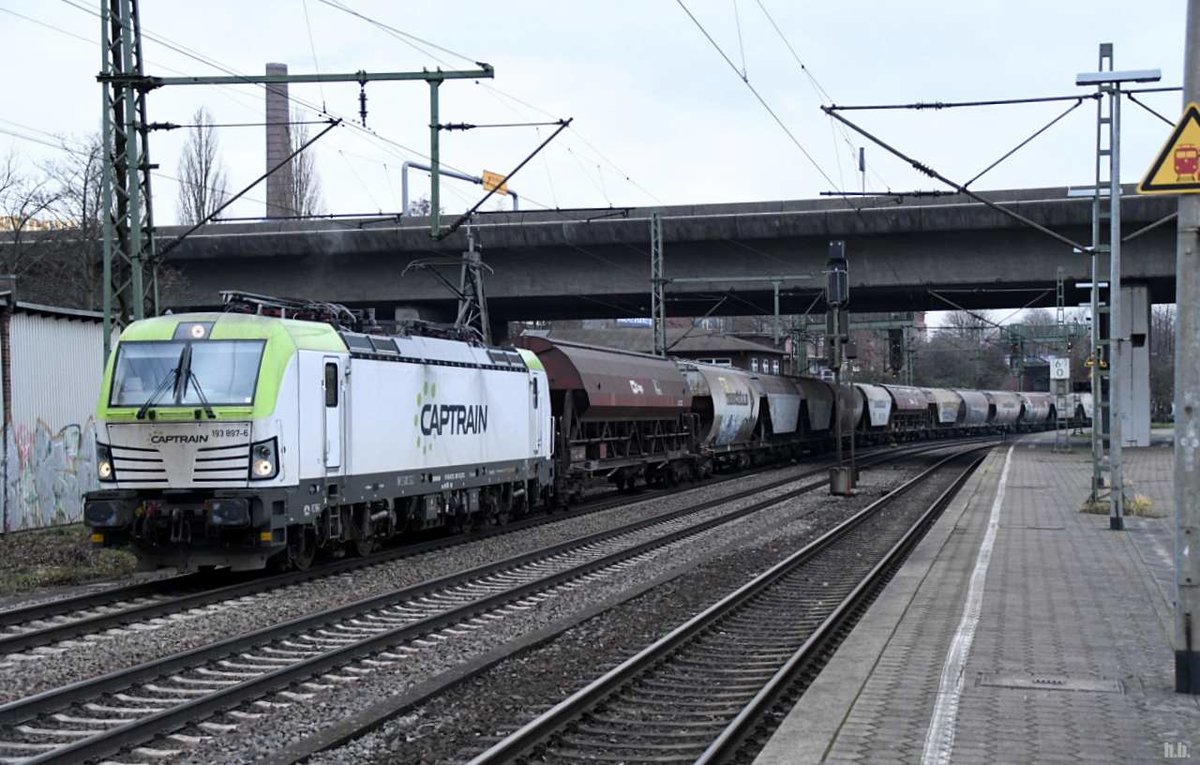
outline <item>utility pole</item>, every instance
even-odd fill
[[[1175,540],[1175,689],[1179,693],[1200,694],[1200,472],[1196,468],[1200,455],[1200,300],[1200,195],[1184,194],[1179,199],[1177,231],[1177,318],[1175,372],[1174,478],[1176,509]],[[1188,0],[1186,27],[1183,105],[1200,100],[1200,0]]]

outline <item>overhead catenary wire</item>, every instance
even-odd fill
[[[98,41],[75,33],[53,24],[4,8],[0,7],[0,12],[6,13],[67,37],[80,41],[90,46],[98,46]],[[218,86],[230,100],[239,101],[245,103],[241,93],[231,86]],[[173,74],[182,75],[186,73],[162,64],[156,63],[155,66]],[[79,8],[83,11],[88,9]]]
[[[1087,245],[1077,242],[1010,209],[985,198],[973,191],[943,175],[931,167],[905,154],[839,114],[833,107],[821,107],[825,111],[844,123],[866,138],[890,153],[908,163],[915,169],[924,174],[934,178],[990,208],[1021,222],[1074,249],[1087,250]]]
[[[378,211],[382,212],[382,206],[378,204],[378,200],[363,180],[361,176],[353,166],[346,154],[343,150],[339,149],[337,151],[342,158],[350,172],[358,182],[364,192]]]
[[[405,152],[408,156],[398,155],[402,160],[415,157],[429,161],[428,155],[381,134],[333,111],[319,107],[293,94],[290,100],[301,109],[308,111],[326,118],[342,120],[342,124],[353,129],[351,134],[361,134]],[[195,50],[152,32],[142,26],[142,36],[186,57],[235,77],[245,76],[230,67]],[[100,19],[100,13],[73,0],[60,0],[65,4]],[[248,81],[246,85],[252,85],[265,90],[266,85]],[[450,169],[466,172],[444,161],[442,165]],[[533,204],[539,204],[527,194],[524,199]]]
[[[164,130],[168,131],[177,129],[204,128],[232,128],[265,127],[273,125],[299,126],[303,125],[328,124],[328,119],[320,119],[318,120],[296,120],[280,123],[256,122],[188,123],[152,122],[145,126],[149,130]]]
[[[1041,135],[1080,106],[1084,100],[1081,96],[1075,103],[1059,114],[1050,121],[986,167],[962,185],[968,188],[983,176]]]
[[[336,3],[331,0],[319,0],[325,4],[343,11],[373,25],[392,36],[402,40],[444,66],[450,66],[447,62],[413,44],[413,39],[431,47],[473,62],[472,58],[449,50],[354,10],[342,3]],[[640,184],[583,135],[576,126],[572,126],[571,135],[583,144],[623,179],[639,191],[659,204],[665,204],[662,200]],[[556,115],[493,85],[482,81],[475,81],[478,85],[495,98],[503,98],[553,120],[558,119]],[[548,205],[540,205],[551,210]],[[527,195],[523,199],[530,199]]]
[[[308,7],[307,0],[301,0],[304,16],[307,34],[313,61],[314,71],[319,72],[321,71],[317,56],[312,30]],[[322,82],[318,83],[319,91],[321,96],[322,108],[326,107],[326,100]]]
[[[767,19],[774,30],[796,63],[800,70],[809,81],[810,86],[820,100],[832,103],[833,98],[816,77],[810,68],[800,59],[800,55],[780,26],[761,0],[756,0],[758,8]],[[852,160],[857,158],[857,151],[845,126],[830,118],[829,123],[831,131],[839,131]],[[883,180],[883,177],[872,168],[868,172],[884,187],[889,187],[888,182]],[[845,179],[841,175],[841,158],[838,157],[838,179],[843,183],[839,188],[844,187]],[[835,157],[839,152],[834,152]]]
[[[405,41],[412,47],[425,55],[429,55],[428,51],[418,46],[424,46],[458,58],[471,63],[477,63],[479,59],[460,53],[365,15],[337,0],[317,0],[321,3],[354,16],[366,22],[384,30]]]
[[[703,35],[749,90],[807,160],[831,186],[836,186],[833,180],[804,146],[747,78],[742,77],[734,63],[682,0],[676,0],[677,3]],[[859,208],[847,199],[847,203],[856,210]]]
[[[900,104],[841,105],[833,104],[822,108],[828,112],[880,110],[937,110],[957,108],[969,108],[993,106],[1073,101],[1080,99],[1099,99],[1099,94],[1081,94],[1054,96],[950,102],[915,102]]]
[[[348,125],[356,129],[348,134],[370,142],[372,146],[402,160],[407,160],[414,156],[428,160],[427,155],[353,122],[342,122],[343,126]],[[237,72],[217,61],[160,36],[143,30],[146,36],[180,54],[233,76],[238,76]],[[73,33],[51,24],[0,7],[0,10],[91,46],[98,45],[96,41]],[[293,96],[293,100],[301,109],[328,117],[320,120],[299,120],[287,124],[327,124],[332,114]],[[11,131],[5,130],[0,132],[16,138],[40,144],[50,148],[80,155],[86,154],[52,142]],[[67,5],[99,18],[99,14],[95,11],[70,0],[62,0]],[[155,170],[152,175],[167,179],[178,185],[183,185],[183,181],[177,177]],[[242,126],[260,125],[264,123],[223,123],[213,126]],[[261,204],[266,202],[248,194],[242,194],[241,199]],[[522,198],[536,206],[551,208],[525,194]],[[218,85],[217,87],[238,96],[236,86]],[[57,141],[63,140],[62,135],[34,129]],[[166,65],[156,64],[158,68],[178,74],[185,74]],[[443,162],[443,166],[458,170],[453,165]],[[466,197],[459,195],[464,201],[469,203]],[[263,87],[257,83],[247,83]],[[257,219],[251,216],[246,219]]]
[[[1125,91],[1120,91],[1125,95],[1134,103],[1142,108],[1168,125],[1174,126],[1174,122],[1137,98],[1134,93]]]
[[[746,62],[745,51],[740,16],[738,9],[738,0],[732,0],[736,28],[740,55],[742,65],[741,74],[744,81],[748,76]]]

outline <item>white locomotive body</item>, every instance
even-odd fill
[[[97,414],[100,490],[87,495],[84,515],[101,543],[131,541],[145,566],[261,568],[271,560],[306,567],[318,550],[365,552],[378,542],[406,529],[465,524],[470,518],[503,517],[541,499],[552,482],[552,424],[546,376],[534,354],[457,340],[408,335],[388,336],[341,332],[324,323],[228,313],[167,316],[136,323],[125,330],[108,366]]]

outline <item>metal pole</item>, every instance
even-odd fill
[[[103,83],[102,88],[102,274],[103,315],[102,322],[104,360],[106,365],[111,349],[113,297],[112,268],[114,229],[114,220],[112,180],[112,157],[108,156],[113,151],[113,119],[110,98],[113,87],[110,83]],[[111,75],[112,67],[110,56],[110,30],[111,18],[108,3],[101,2],[101,37],[102,73]]]
[[[440,196],[439,179],[440,165],[438,91],[440,80],[430,80],[430,165],[431,182],[430,199],[431,203],[430,216],[430,226],[431,236],[436,237],[440,232]]]
[[[836,454],[837,467],[840,471],[843,467],[843,448],[842,415],[837,399],[841,392],[842,348],[841,336],[842,332],[842,312],[840,306],[830,306],[833,316],[833,334],[832,359],[835,387],[835,404],[834,408],[835,424]]]
[[[1175,354],[1175,451],[1174,478],[1176,509],[1175,540],[1175,689],[1181,693],[1200,694],[1200,604],[1200,483],[1200,472],[1196,468],[1200,454],[1200,354],[1200,196],[1184,194],[1179,201],[1177,267],[1177,318]],[[1200,99],[1200,0],[1188,0],[1183,105]]]
[[[780,345],[781,337],[780,310],[780,283],[777,279],[772,282],[774,297],[773,334],[774,344],[777,349]]]
[[[667,349],[665,319],[665,294],[664,257],[662,235],[662,226],[660,212],[652,212],[650,225],[651,275],[651,312],[654,354],[665,357]]]
[[[135,89],[126,85],[123,91],[125,122],[124,129],[126,138],[125,155],[127,169],[125,178],[128,207],[129,238],[128,243],[131,273],[133,320],[145,319],[145,306],[143,277],[141,191],[140,182],[140,150],[137,123],[137,103]],[[134,71],[133,51],[134,47],[131,0],[121,0],[121,16],[122,40],[121,51],[123,72],[128,74]]]
[[[410,161],[403,161],[401,168],[401,175],[402,193],[401,200],[402,206],[401,211],[401,215],[409,215],[409,194],[408,171],[412,164]]]
[[[1122,428],[1120,398],[1124,384],[1122,380],[1122,344],[1124,336],[1121,285],[1121,227],[1120,208],[1121,200],[1120,171],[1120,114],[1121,98],[1120,85],[1114,82],[1108,95],[1111,100],[1110,145],[1110,236],[1109,319],[1110,323],[1109,398],[1110,442],[1109,451],[1111,480],[1110,503],[1110,529],[1123,530],[1124,524],[1123,466],[1122,461]]]

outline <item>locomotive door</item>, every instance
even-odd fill
[[[324,374],[322,387],[324,394],[324,457],[326,471],[335,471],[341,467],[342,459],[342,415],[343,409],[341,379],[341,361],[336,357],[324,357]]]
[[[536,374],[530,374],[531,399],[530,414],[530,421],[531,439],[534,445],[534,455],[541,455],[543,450],[543,430],[542,423],[543,419],[541,407],[543,393],[540,389],[539,381]]]

